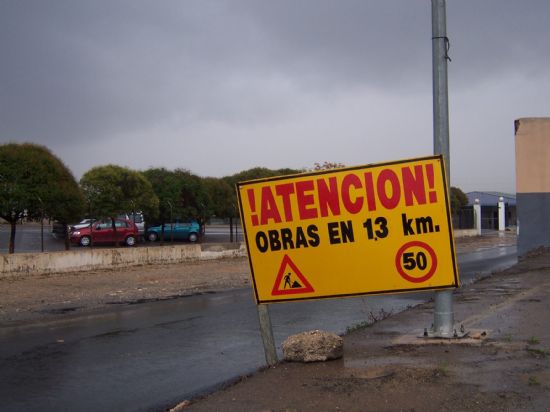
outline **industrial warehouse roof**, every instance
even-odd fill
[[[481,191],[475,191],[466,193],[468,200],[468,205],[474,205],[475,199],[479,199],[481,206],[496,206],[498,203],[500,197],[502,197],[505,203],[509,205],[516,205],[516,195],[502,192],[497,192],[489,191],[485,192]]]

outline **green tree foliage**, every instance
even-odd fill
[[[166,222],[169,218],[171,212],[177,215],[178,213],[178,201],[181,189],[175,173],[164,168],[152,168],[141,172],[151,184],[153,190],[159,201],[159,212],[158,216],[146,216],[146,221],[151,222],[156,222],[157,220],[161,223]]]
[[[451,211],[454,213],[458,212],[460,209],[468,204],[468,198],[466,194],[459,188],[455,187],[451,187],[450,192]]]
[[[184,169],[178,169],[174,171],[170,171],[164,168],[153,168],[142,172],[150,182],[159,200],[159,208],[160,212],[159,216],[160,224],[168,221],[171,213],[173,219],[196,219],[202,222],[208,214],[211,206],[206,188],[201,178]]]
[[[74,219],[78,219],[82,212],[84,203],[82,194],[77,183],[71,173],[63,163],[45,147],[29,143],[21,144],[9,143],[0,146],[0,216],[11,224],[9,253],[14,253],[14,242],[16,230],[16,223],[25,216],[30,218],[47,217],[55,219],[65,224]]]
[[[181,212],[181,217],[186,219],[193,218],[197,218],[202,225],[207,217],[209,206],[209,201],[208,194],[201,178],[184,169],[178,169],[174,172],[181,186],[180,197],[178,200],[178,205]]]
[[[221,218],[234,217],[238,214],[236,208],[235,199],[235,190],[226,179],[207,177],[202,180],[208,195],[208,202],[209,206],[208,211],[210,215],[214,215]]]
[[[86,172],[81,179],[80,183],[90,211],[97,217],[109,217],[113,219],[119,214],[137,211],[141,211],[149,216],[157,216],[159,207],[159,201],[149,181],[142,173],[114,165],[108,165],[95,167]]]

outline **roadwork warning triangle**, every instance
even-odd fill
[[[272,296],[285,295],[290,294],[309,293],[314,292],[314,288],[312,286],[294,263],[289,257],[288,255],[285,255],[281,263],[272,291]]]

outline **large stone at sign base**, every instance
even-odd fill
[[[315,330],[300,333],[289,337],[284,341],[282,345],[284,360],[291,362],[309,362],[324,361],[343,357],[343,340],[339,335],[323,331]]]

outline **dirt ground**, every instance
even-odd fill
[[[46,317],[69,313],[88,311],[115,304],[127,304],[158,300],[171,299],[198,293],[216,291],[232,288],[246,287],[250,284],[248,268],[248,261],[244,258],[204,261],[191,261],[179,264],[126,267],[113,270],[104,270],[44,275],[29,275],[0,280],[2,295],[0,299],[0,325],[21,321],[36,321]]]
[[[115,304],[125,304],[176,298],[193,294],[250,286],[249,266],[246,258],[234,258],[209,261],[191,261],[179,264],[142,266],[93,271],[42,275],[29,275],[0,279],[2,294],[0,298],[0,325],[23,321],[36,321],[48,317],[93,310]],[[515,244],[516,236],[511,231],[499,235],[495,233],[487,236],[457,239],[456,244],[457,253],[488,247]]]

